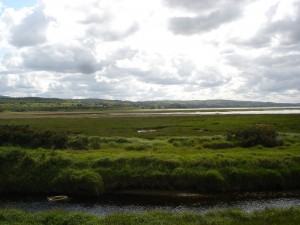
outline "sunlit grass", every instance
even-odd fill
[[[50,193],[48,192],[76,194],[95,194],[100,193],[97,185],[103,182],[105,193],[119,190],[134,189],[140,189],[145,190],[149,189],[205,192],[218,191],[250,191],[294,189],[300,187],[300,163],[299,138],[293,138],[291,143],[283,146],[272,148],[257,146],[250,148],[243,148],[239,147],[222,149],[211,149],[198,145],[186,147],[175,146],[167,140],[146,140],[135,138],[106,138],[104,144],[100,144],[102,148],[90,150],[67,150],[25,149],[17,147],[0,147],[0,154],[0,177],[2,181],[0,185],[0,191]],[[144,149],[128,148],[129,145],[146,146]],[[67,186],[80,187],[71,189],[57,188]],[[59,179],[61,183],[57,183],[57,177],[64,177]],[[82,186],[83,180],[87,182]],[[210,140],[214,141],[212,136]]]

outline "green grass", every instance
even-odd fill
[[[79,225],[142,225],[158,224],[165,225],[172,225],[176,224],[185,225],[192,225],[196,224],[201,225],[215,225],[219,224],[226,225],[296,225],[300,224],[300,208],[292,208],[288,209],[267,209],[262,211],[247,213],[237,210],[215,211],[210,212],[203,215],[192,213],[174,214],[166,212],[156,212],[156,211],[138,214],[131,213],[127,214],[114,214],[103,217],[98,217],[93,215],[82,213],[67,212],[58,210],[39,213],[31,213],[13,209],[7,210],[0,210],[0,224],[3,225]]]
[[[203,136],[219,134],[223,134],[229,130],[251,126],[258,124],[266,124],[278,131],[283,132],[300,133],[300,114],[290,115],[207,115],[197,116],[193,115],[189,116],[168,116],[164,115],[146,116],[122,116],[124,117],[106,115],[102,115],[97,118],[91,118],[91,116],[73,118],[74,115],[65,114],[61,117],[51,118],[51,114],[46,114],[46,118],[36,118],[30,114],[21,114],[25,118],[20,118],[12,113],[12,117],[0,119],[0,125],[8,124],[17,125],[28,125],[42,130],[69,131],[74,133],[107,137],[112,137],[116,136],[127,137],[156,138],[162,137],[185,136]],[[155,132],[143,133],[137,133],[141,129],[152,129],[156,130]]]
[[[272,148],[258,146],[246,149],[242,148],[210,149],[198,145],[190,147],[177,147],[167,141],[150,140],[123,138],[106,138],[100,149],[94,150],[71,150],[23,149],[19,147],[0,147],[0,192],[27,193],[48,193],[88,195],[99,195],[103,192],[108,193],[115,191],[132,189],[147,190],[151,189],[158,190],[169,190],[199,192],[252,191],[296,189],[300,188],[300,159],[299,142],[297,138],[283,146]]]
[[[40,148],[30,149],[20,147],[0,146],[0,193],[45,194],[90,195],[95,196],[127,190],[156,190],[194,192],[221,192],[244,191],[285,190],[300,189],[300,115],[236,115],[186,116],[113,116],[100,113],[95,119],[88,113],[63,113],[59,114],[45,113],[31,114],[1,114],[0,125],[29,125],[35,130],[69,132],[71,138],[68,144],[76,146],[83,138],[88,140],[86,150],[53,150]],[[291,208],[249,213],[233,210],[211,212],[204,215],[192,214],[173,214],[165,212],[154,212],[139,214],[119,214],[102,217],[79,213],[71,213],[60,211],[52,211],[34,214],[17,210],[0,210],[0,224],[27,225],[43,224],[47,225],[106,224],[197,224],[211,225],[215,224],[236,225],[242,224],[255,225],[293,225],[300,224],[300,208]],[[269,148],[258,145],[250,148],[242,148],[225,139],[224,134],[230,130],[252,126],[257,124],[264,124],[280,132],[280,136],[283,140],[284,145]],[[146,133],[137,133],[141,129],[157,131]]]
[[[122,117],[102,115],[98,118],[75,118],[64,115],[64,118],[51,118],[49,113],[48,118],[34,118],[28,117],[20,118],[0,119],[0,124],[27,125],[39,130],[68,131],[72,134],[82,134],[74,137],[69,144],[77,146],[81,139],[88,139],[86,150],[69,150],[29,149],[5,146],[0,147],[0,193],[8,192],[17,193],[47,193],[90,195],[99,195],[116,191],[133,189],[146,190],[168,190],[202,192],[253,191],[299,189],[300,185],[300,115],[229,115],[195,116],[129,116]],[[257,124],[265,124],[281,132],[284,145],[268,148],[259,145],[249,148],[236,147],[233,143],[226,140],[223,135],[229,130],[251,126]],[[138,129],[155,129],[155,132],[143,133],[137,133]]]

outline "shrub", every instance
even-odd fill
[[[43,133],[41,133],[41,136],[40,140],[41,142],[40,146],[53,149],[62,149],[66,148],[66,144],[68,139],[68,137],[66,133],[61,133],[50,131],[46,131]],[[37,147],[39,147],[38,145]]]
[[[241,129],[233,131],[229,131],[227,134],[227,140],[235,142],[239,145],[243,147],[250,147],[258,145],[261,145],[265,147],[272,147],[276,146],[281,145],[283,144],[282,140],[278,140],[278,133],[274,130],[270,128],[264,127],[251,127],[249,128]]]
[[[70,137],[67,143],[67,147],[71,149],[79,150],[83,150],[88,148],[88,143],[89,143],[88,139],[89,138],[83,135],[75,135],[77,136]]]
[[[101,141],[99,137],[95,136],[91,136],[93,137],[89,137],[88,140],[88,148],[91,149],[99,149],[100,147],[100,141]]]
[[[6,144],[9,138],[10,134],[10,133],[6,128],[6,126],[0,126],[0,145]]]
[[[7,143],[12,144],[23,146],[27,147],[31,145],[33,139],[34,141],[37,135],[30,127],[26,125],[14,126],[7,125],[3,127],[8,132],[8,136]]]
[[[86,195],[97,196],[101,195],[104,191],[104,185],[102,179],[102,177],[97,173],[91,170],[86,169],[82,170],[68,169],[64,169],[66,170],[61,171],[51,182],[53,189],[56,193],[69,194],[75,194]]]
[[[42,131],[36,130],[32,128],[27,125],[2,125],[0,128],[0,145],[14,145],[33,148],[42,147],[54,149],[61,149],[65,148],[66,144],[68,138],[66,134],[61,132],[47,131]]]

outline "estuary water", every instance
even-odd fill
[[[153,112],[149,111],[145,112],[139,112],[117,113],[113,113],[110,115],[238,115],[242,114],[247,115],[279,114],[300,114],[300,108],[291,109],[281,108],[283,109],[273,108],[261,108],[257,109],[251,108],[230,108],[226,109],[222,108],[214,108],[210,109],[171,109],[153,110]]]
[[[162,211],[160,210],[176,213],[192,212],[199,213],[205,213],[212,210],[233,209],[237,209],[249,212],[259,210],[263,210],[267,208],[279,208],[300,207],[300,192],[281,193],[250,193],[223,195],[190,195],[154,196],[126,195],[109,195],[98,198],[84,198],[72,197],[69,201],[63,202],[48,202],[46,196],[34,196],[21,197],[16,196],[0,197],[0,208],[15,208],[33,212],[38,212],[56,209],[62,209],[68,211],[84,212],[100,216],[115,213],[139,213],[157,210]]]

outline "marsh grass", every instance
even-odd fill
[[[67,168],[60,171],[58,175],[53,178],[50,183],[53,188],[54,192],[59,193],[71,194],[84,195],[92,195],[97,196],[101,195],[104,191],[104,186],[102,178],[99,174],[95,172],[90,169],[73,169]]]
[[[233,148],[237,146],[232,142],[224,140],[215,140],[208,142],[204,142],[202,146],[205,148],[214,149],[224,149]]]
[[[121,117],[108,117],[77,119],[71,118],[17,119],[6,119],[0,120],[0,124],[12,124],[16,126],[25,125],[32,134],[63,132],[68,135],[66,146],[60,150],[43,149],[38,147],[32,148],[4,146],[0,147],[0,192],[25,193],[55,193],[62,194],[66,193],[83,195],[85,194],[98,195],[118,190],[135,189],[148,189],[205,192],[280,190],[300,188],[300,140],[296,132],[300,130],[299,123],[300,115],[224,115],[216,116],[185,116]],[[281,131],[280,136],[284,141],[285,145],[267,148],[262,145],[253,146],[249,148],[243,148],[227,140],[224,135],[228,130],[262,123],[269,124]],[[136,131],[141,128],[146,129],[158,129],[155,132],[140,134]],[[200,133],[196,130],[200,128],[206,131]],[[284,131],[289,131],[285,136]]]
[[[31,213],[13,209],[0,209],[0,224],[7,225],[55,225],[120,225],[118,224],[134,225],[138,224],[145,225],[156,224],[167,225],[171,224],[190,225],[198,224],[199,225],[213,225],[217,224],[228,225],[261,225],[265,224],[272,225],[298,225],[300,221],[300,208],[290,208],[288,209],[268,209],[260,211],[248,213],[237,210],[212,211],[206,214],[186,213],[182,213],[176,214],[168,212],[158,211],[153,211],[145,213],[134,214],[134,213],[113,214],[102,217],[98,217],[94,215],[83,213],[67,212],[59,210],[49,211],[38,213]]]
[[[168,137],[207,136],[219,134],[226,134],[227,131],[252,126],[258,124],[270,124],[270,126],[279,132],[300,133],[300,114],[290,115],[223,115],[181,116],[168,116],[160,115],[150,116],[120,117],[106,116],[104,115],[98,118],[73,118],[67,115],[63,118],[51,118],[51,112],[46,118],[26,118],[25,113],[22,118],[0,119],[0,125],[29,125],[40,130],[49,130],[63,132],[70,132],[76,134],[84,134],[89,136],[112,137],[134,137],[154,139],[161,137]],[[142,129],[148,130],[156,129],[156,132],[140,133],[136,131]]]
[[[99,195],[103,192],[108,193],[116,190],[139,189],[177,190],[203,192],[244,191],[277,190],[294,189],[300,187],[300,166],[299,143],[295,138],[295,143],[280,149],[267,148],[260,146],[246,149],[237,147],[212,149],[204,148],[200,150],[196,147],[176,147],[167,140],[146,140],[135,138],[128,138],[124,139],[118,138],[116,139],[106,139],[106,142],[100,142],[101,148],[97,150],[66,150],[62,151],[42,149],[24,149],[13,147],[0,147],[0,192],[35,193],[62,193]],[[215,140],[211,139],[211,143],[219,142],[223,139]],[[112,142],[115,146],[111,147]]]

